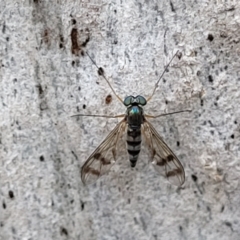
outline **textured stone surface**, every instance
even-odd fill
[[[240,231],[239,138],[240,70],[239,66],[240,44],[240,3],[236,1],[96,1],[32,1],[2,0],[0,4],[0,47],[0,94],[0,239],[125,239],[224,239],[239,240]],[[130,169],[126,149],[121,148],[118,162],[109,174],[93,185],[85,187],[81,183],[79,171],[84,161],[116,124],[117,120],[98,118],[78,117],[70,118],[75,113],[96,114],[121,114],[126,110],[113,94],[104,79],[98,76],[96,68],[87,56],[80,53],[87,51],[104,70],[117,93],[121,96],[140,94],[149,96],[164,67],[178,49],[183,56],[175,59],[164,76],[154,97],[145,108],[147,113],[155,114],[192,108],[193,112],[172,115],[154,120],[153,124],[184,165],[186,172],[186,182],[182,190],[172,186],[156,174],[148,162],[148,150],[144,145],[135,171]],[[105,99],[110,93],[113,98],[108,105]]]

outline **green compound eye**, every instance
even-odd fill
[[[143,106],[147,104],[147,102],[145,98],[139,95],[136,97],[138,103]]]
[[[129,96],[125,98],[124,102],[123,102],[125,106],[127,106],[131,105],[131,104],[133,101],[133,96]]]

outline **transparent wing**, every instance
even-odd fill
[[[146,141],[151,151],[151,161],[155,169],[155,170],[168,179],[169,182],[175,185],[180,186],[184,183],[185,179],[185,174],[184,169],[181,163],[172,151],[163,140],[152,125],[153,124],[149,123],[145,118],[143,125],[142,123],[142,132],[146,139]]]
[[[125,129],[126,124],[126,120],[124,118],[110,133],[105,139],[96,149],[85,162],[81,169],[81,178],[83,183],[85,184],[89,184],[95,182],[98,178],[107,173],[115,162],[116,160],[116,153],[118,141],[122,135]]]

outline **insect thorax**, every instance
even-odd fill
[[[139,128],[143,122],[144,117],[143,114],[143,110],[141,106],[140,108],[140,106],[136,104],[136,105],[129,106],[127,110],[127,120],[129,127],[134,128]]]

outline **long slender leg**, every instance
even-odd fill
[[[186,112],[190,112],[193,110],[183,110],[174,112],[168,113],[166,113],[154,116],[152,115],[145,114],[144,116],[148,118],[156,118],[160,117],[174,114],[179,113]]]
[[[111,116],[107,115],[97,115],[83,114],[75,114],[77,115],[73,115],[70,117],[81,116],[94,117],[98,117],[113,118],[120,118],[125,117],[125,114]]]
[[[156,90],[161,79],[171,63],[174,58],[178,53],[178,51],[177,51],[172,58],[165,68],[163,72],[160,76],[156,84],[155,83],[155,87],[151,95],[147,100],[148,103],[150,100],[153,96]]]
[[[104,72],[102,68],[97,66],[97,65],[94,61],[90,56],[87,51],[86,53],[90,59],[97,68],[98,70],[98,74],[102,76],[103,76],[103,77],[106,81],[114,94],[123,104],[123,101],[120,96],[117,95],[117,94],[111,85],[108,79],[105,77]]]

